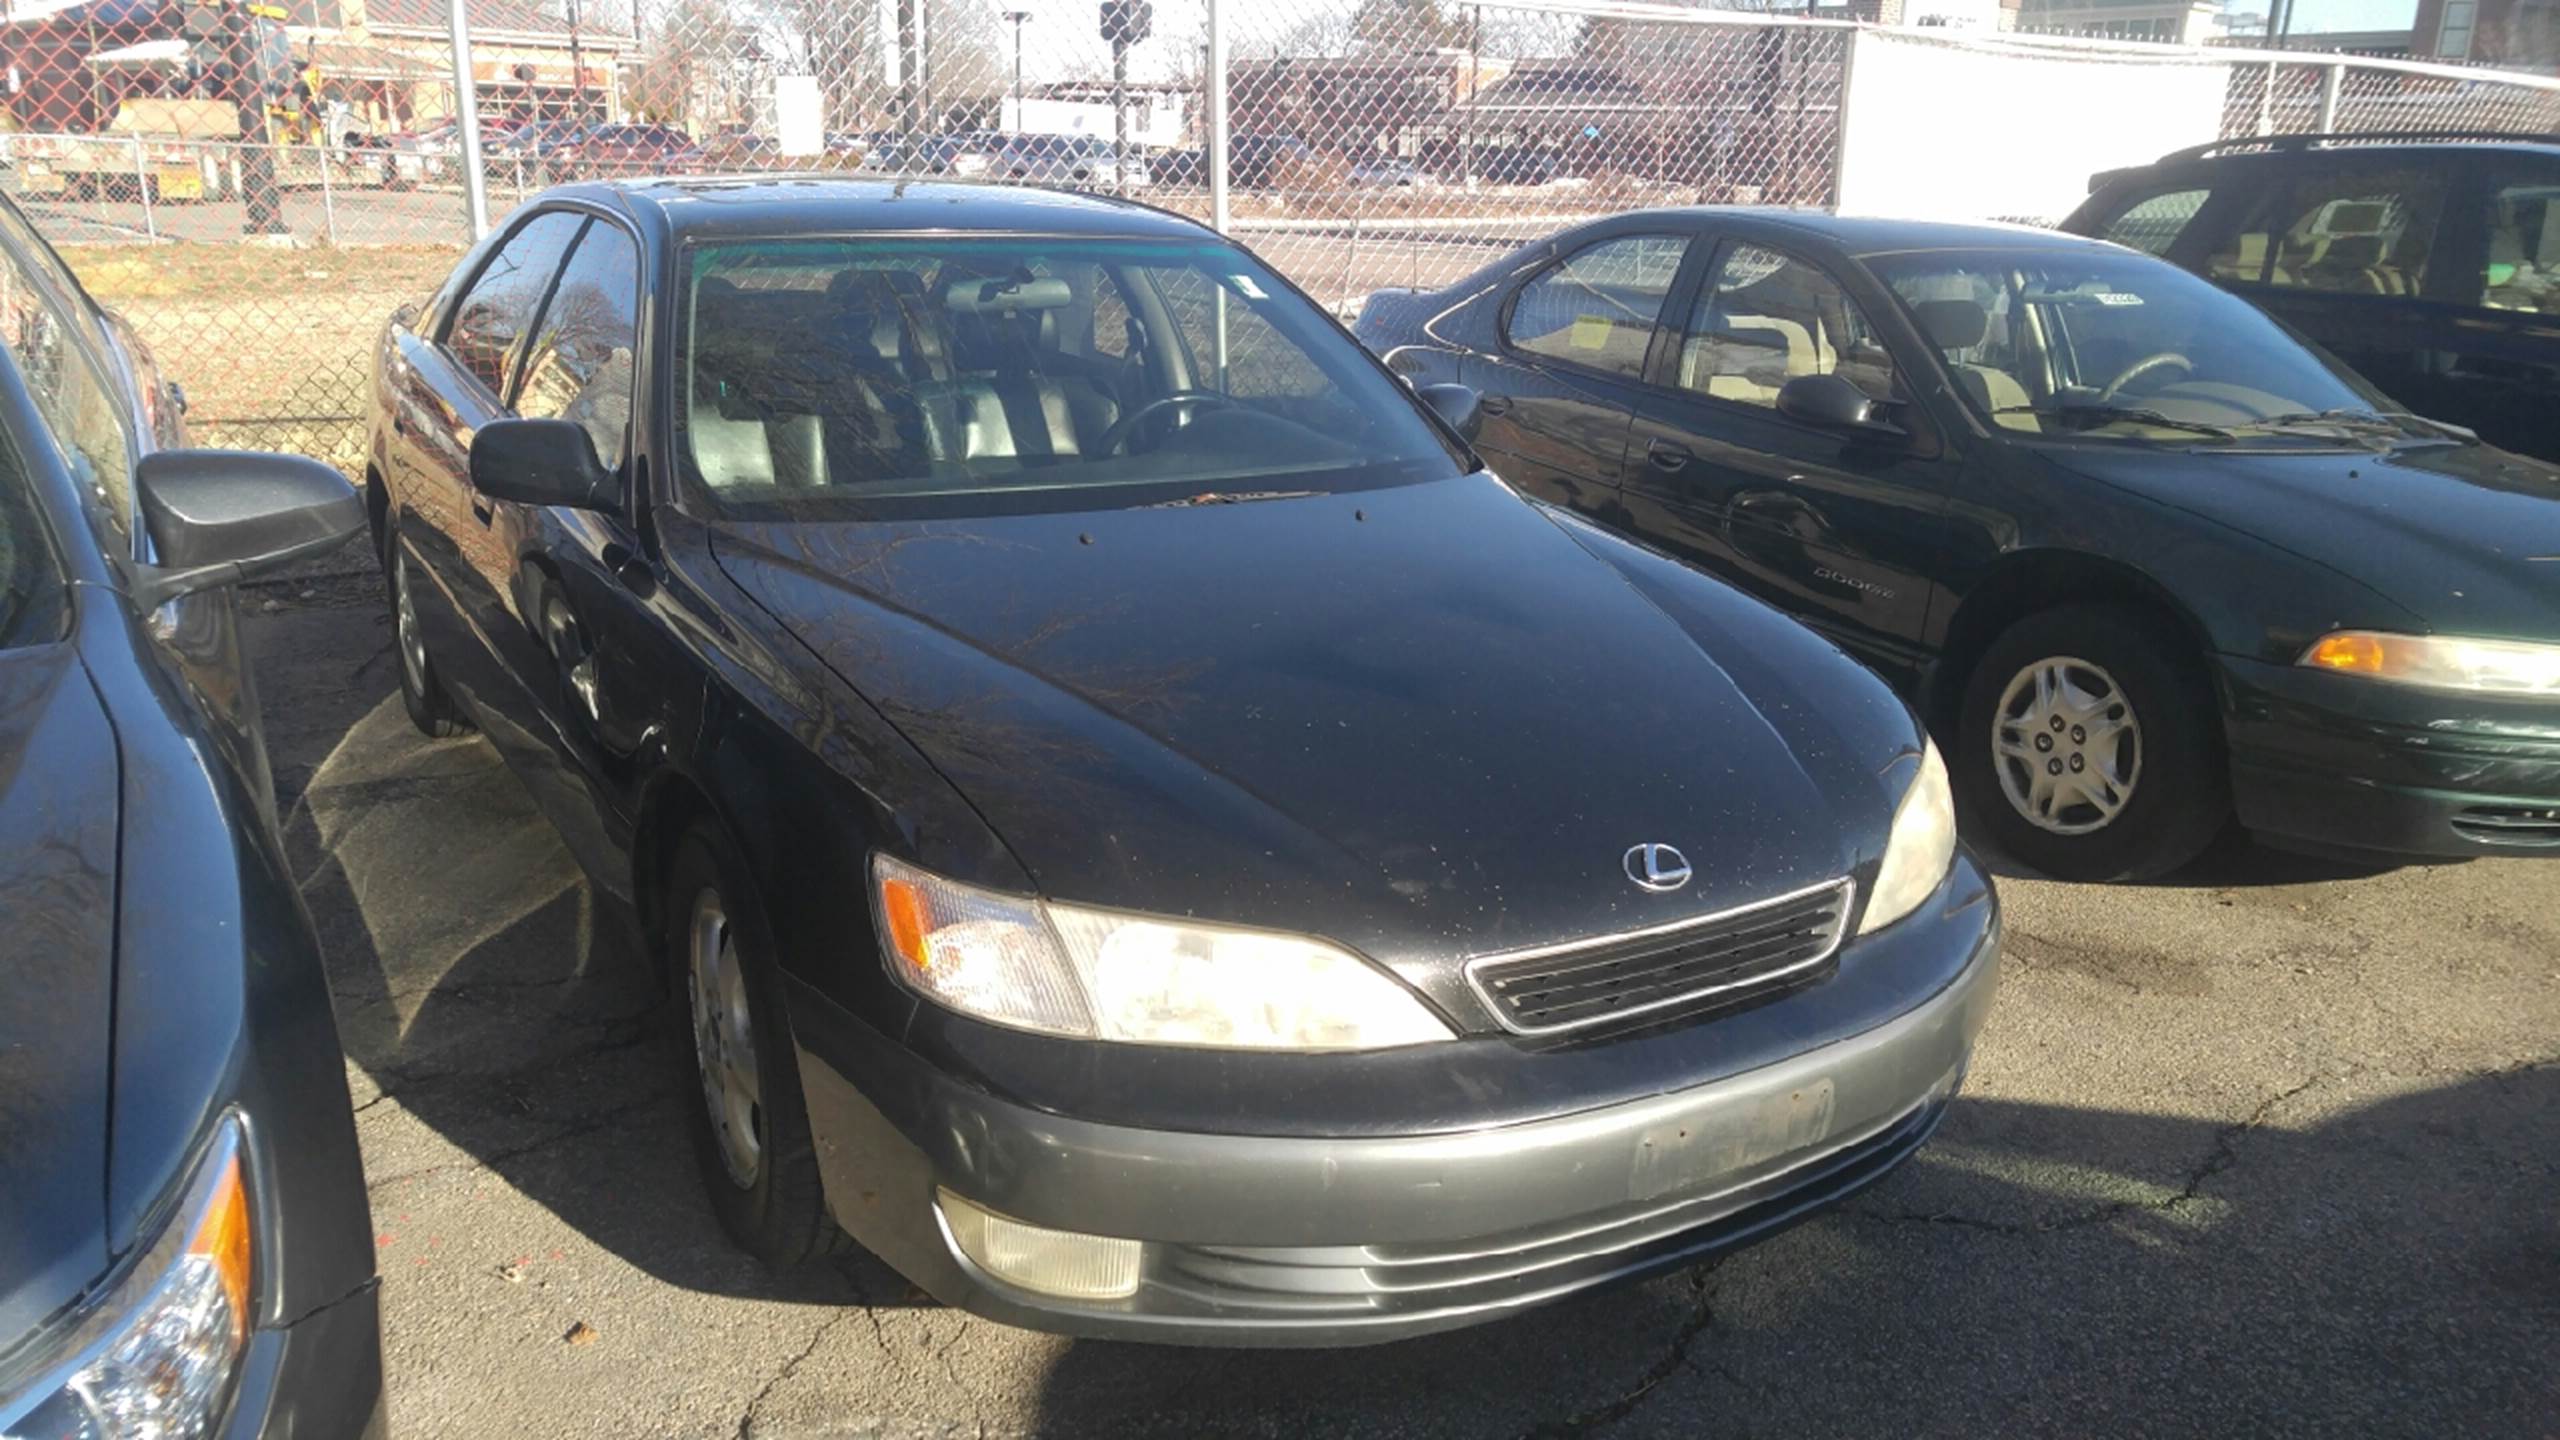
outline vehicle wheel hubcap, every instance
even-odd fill
[[[750,1007],[732,928],[717,892],[705,890],[695,899],[689,931],[689,962],[692,1031],[705,1104],[730,1179],[742,1189],[753,1187],[760,1170],[763,1113]]]
[[[2116,818],[2131,799],[2142,769],[2142,737],[2137,717],[2119,685],[2104,668],[2075,657],[2049,657],[2024,667],[2009,681],[1996,712],[1990,744],[2004,795],[2015,810],[2036,827],[2060,835],[2082,835],[2102,829]]]
[[[413,695],[424,696],[426,692],[427,657],[419,631],[405,556],[395,540],[393,547],[393,581],[396,639],[405,679]]]

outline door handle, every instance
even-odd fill
[[[1499,394],[1485,394],[1479,397],[1478,408],[1481,413],[1492,415],[1500,415],[1506,413],[1512,406],[1511,397]]]
[[[1694,457],[1688,448],[1675,442],[1654,438],[1649,441],[1646,453],[1648,462],[1656,468],[1665,471],[1676,471],[1684,467]]]

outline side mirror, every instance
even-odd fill
[[[215,450],[172,450],[144,455],[135,469],[141,511],[160,563],[135,569],[131,591],[136,602],[148,611],[184,595],[250,578],[335,548],[366,526],[363,501],[344,475],[312,459],[271,453]]]
[[[561,419],[502,419],[480,427],[468,451],[471,486],[485,497],[533,506],[605,510],[617,508],[621,497],[618,477],[604,467],[584,426]]]
[[[1470,386],[1454,383],[1437,383],[1420,387],[1416,392],[1461,438],[1473,444],[1481,427],[1482,413],[1478,392]]]
[[[1901,428],[1878,416],[1879,405],[1851,382],[1835,374],[1802,375],[1786,381],[1777,394],[1776,408],[1784,415],[1804,423],[1834,429],[1868,431],[1880,434],[1900,434]]]

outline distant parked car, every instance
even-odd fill
[[[1148,160],[1150,178],[1155,184],[1179,186],[1204,186],[1209,181],[1206,153],[1198,148],[1174,148],[1155,152]]]
[[[1492,183],[1518,185],[1543,185],[1563,177],[1565,172],[1559,160],[1550,152],[1526,146],[1479,147],[1468,159],[1477,178]]]
[[[1063,186],[1108,189],[1144,188],[1152,182],[1145,159],[1133,147],[1125,159],[1117,158],[1113,141],[1096,137],[1048,135],[1008,135],[989,172],[995,178]]]
[[[2560,141],[2551,135],[2265,136],[2202,146],[2092,178],[2090,197],[2061,227],[2156,254],[2248,298],[2338,356],[2394,400],[2422,414],[2469,427],[2496,445],[2560,461]]]
[[[1288,134],[1243,134],[1231,137],[1229,148],[1230,184],[1247,188],[1264,188],[1270,186],[1285,166],[1310,160],[1314,153],[1301,139]]]
[[[1686,560],[1794,614],[1888,677],[1930,719],[1973,815],[2008,854],[2053,874],[2092,880],[2154,876],[2189,860],[2231,822],[2290,845],[2387,857],[2560,854],[2560,472],[2403,409],[2246,303],[2148,255],[2052,232],[1754,210],[1630,212],[1525,247],[1444,290],[1373,295],[1355,332],[1418,386],[1461,382],[1483,392],[1479,447],[1508,482]]]
[[[421,183],[457,182],[461,174],[461,144],[458,124],[450,119],[415,131],[393,132],[368,138],[352,152],[356,164],[380,164],[382,183],[389,188],[404,188]],[[482,144],[493,149],[509,142],[516,128],[506,122],[484,118],[481,123]]]
[[[320,952],[279,837],[273,785],[231,583],[328,550],[364,528],[361,501],[338,473],[305,458],[186,448],[181,402],[131,328],[94,304],[13,206],[0,202],[0,690],[0,1436],[380,1437],[385,1421],[374,1242],[342,1056]]]
[[[568,178],[608,178],[680,173],[698,167],[704,153],[691,137],[673,127],[655,124],[612,124],[591,127],[544,153],[540,171],[550,182]]]

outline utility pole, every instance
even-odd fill
[[[1127,165],[1126,105],[1127,53],[1130,47],[1147,39],[1152,30],[1152,0],[1099,0],[1100,35],[1111,45],[1113,58],[1114,152],[1114,192],[1125,190],[1123,179]]]
[[[581,21],[579,0],[566,0],[566,16],[569,29],[570,53],[572,68],[572,96],[571,119],[581,121],[587,119],[584,89],[584,73],[581,38]]]
[[[1018,133],[1026,129],[1023,117],[1024,91],[1022,61],[1023,25],[1032,17],[1030,12],[1022,10],[1004,11],[1004,17],[1013,26],[1013,88],[1014,108],[1013,129]]]
[[[922,0],[894,0],[896,42],[899,67],[899,84],[897,93],[898,123],[908,144],[911,164],[921,160],[922,150],[918,142],[924,131],[923,48]]]
[[[477,117],[476,89],[465,0],[449,0],[449,36],[456,91],[455,118],[461,145],[468,217],[474,241],[486,235],[489,227],[483,160]]]

